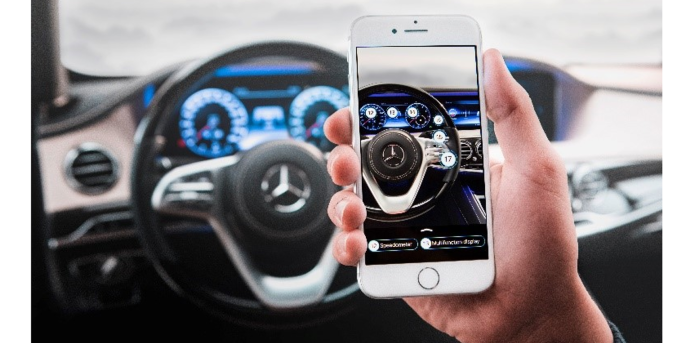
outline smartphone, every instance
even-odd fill
[[[351,109],[353,129],[353,146],[361,160],[361,175],[355,186],[355,192],[363,199],[368,216],[362,227],[367,239],[367,249],[358,266],[358,280],[361,290],[370,297],[383,298],[481,292],[493,283],[495,274],[488,162],[488,134],[482,83],[483,73],[480,29],[476,21],[466,16],[442,16],[370,16],[357,19],[352,25],[349,52]]]

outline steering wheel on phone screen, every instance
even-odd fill
[[[424,131],[411,133],[401,128],[388,128],[373,135],[361,135],[360,150],[362,166],[363,191],[369,219],[379,221],[401,221],[420,216],[433,208],[440,197],[450,188],[457,178],[460,164],[459,135],[452,120],[444,106],[434,97],[422,89],[400,84],[375,84],[360,89],[359,94],[360,111],[359,115],[361,130],[365,121],[385,115],[379,111],[369,109],[374,100],[374,96],[381,96],[385,93],[400,93],[411,97],[414,103],[405,111],[405,120]],[[437,181],[427,181],[427,173],[436,173],[443,176]],[[436,120],[440,125],[440,129],[430,127],[435,117],[442,117],[442,120]]]

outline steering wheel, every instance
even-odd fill
[[[365,201],[369,219],[387,222],[405,220],[420,216],[433,208],[440,197],[450,188],[457,178],[460,164],[459,134],[445,107],[434,97],[422,89],[400,84],[378,84],[365,87],[359,90],[360,106],[360,122],[368,116],[376,116],[375,112],[363,113],[366,104],[373,103],[374,97],[388,93],[398,93],[410,96],[415,104],[408,106],[408,113],[412,106],[425,108],[428,113],[418,114],[416,108],[413,114],[416,118],[412,119],[408,114],[406,120],[422,120],[423,131],[414,135],[405,130],[397,128],[388,128],[370,137],[362,137],[360,144],[360,151],[362,162],[362,175],[364,190],[370,194],[377,206],[371,205],[372,201]],[[443,176],[430,183],[425,177],[430,168]],[[432,129],[433,122],[441,123]],[[433,121],[438,116],[441,120]],[[369,198],[365,193],[365,200]]]
[[[318,47],[296,43],[262,43],[243,47],[185,67],[174,74],[160,88],[137,132],[132,181],[132,193],[135,218],[141,239],[157,271],[174,290],[211,312],[232,320],[254,326],[296,326],[329,318],[340,312],[341,307],[359,294],[353,268],[340,268],[332,253],[332,239],[335,229],[325,213],[328,200],[337,189],[327,174],[325,154],[311,144],[293,139],[268,142],[234,155],[182,165],[168,171],[158,172],[159,160],[165,146],[172,143],[162,132],[170,121],[176,120],[182,102],[220,67],[258,60],[310,61],[315,63],[322,80],[347,84],[347,63],[344,57]],[[177,244],[172,238],[175,228],[185,226],[210,227],[217,239],[192,251]],[[210,255],[218,240],[224,254]],[[263,83],[271,82],[269,76],[260,76]],[[215,267],[213,273],[205,270]]]

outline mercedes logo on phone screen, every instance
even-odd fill
[[[382,154],[383,161],[387,166],[392,167],[396,167],[400,165],[404,162],[405,158],[405,153],[402,147],[397,144],[393,143],[389,144],[383,149]]]

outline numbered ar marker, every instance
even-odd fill
[[[396,118],[398,115],[398,110],[394,107],[389,107],[387,111],[387,115],[391,118]]]
[[[457,158],[454,152],[450,151],[446,151],[440,155],[440,162],[443,167],[448,168],[452,168],[455,166],[457,162]]]
[[[375,252],[379,250],[379,243],[375,240],[371,240],[368,245],[369,250],[373,252]]]
[[[371,108],[367,108],[365,112],[365,116],[369,118],[373,118],[376,117],[377,112],[375,108],[369,107]]]
[[[437,130],[433,133],[432,138],[433,140],[441,142],[445,142],[447,139],[446,133],[442,130]]]
[[[407,115],[411,118],[417,117],[418,113],[418,112],[417,108],[413,107],[412,107],[407,110]]]
[[[433,120],[435,124],[439,126],[443,124],[444,123],[444,119],[442,115],[436,115]]]
[[[420,242],[421,247],[426,250],[430,249],[431,247],[431,241],[430,239],[425,237]]]

